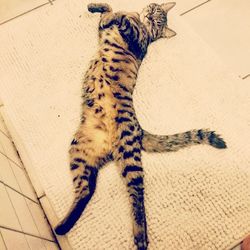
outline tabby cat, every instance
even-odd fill
[[[177,34],[167,27],[167,13],[176,3],[165,3],[160,5],[152,3],[145,8],[141,14],[122,12],[113,13],[109,5],[105,4],[90,4],[88,8],[90,12],[102,12],[99,27],[99,49],[95,58],[91,62],[83,83],[83,98],[81,122],[72,142],[69,152],[70,156],[70,169],[72,173],[75,192],[75,198],[68,213],[55,229],[56,233],[60,235],[66,234],[74,225],[81,215],[92,196],[95,190],[98,173],[100,168],[109,161],[114,160],[118,165],[127,187],[132,208],[134,241],[137,248],[141,250],[146,249],[148,245],[147,228],[144,204],[143,171],[141,159],[141,150],[148,152],[171,152],[195,144],[208,144],[216,148],[226,148],[225,141],[212,131],[200,129],[173,135],[165,136],[154,135],[142,129],[137,119],[133,105],[132,96],[135,85],[139,67],[150,43],[160,38],[169,38]]]

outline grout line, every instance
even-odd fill
[[[32,250],[27,238],[28,237],[25,237],[27,235],[24,235],[25,240],[26,241],[28,246],[30,250]]]
[[[1,130],[0,131],[3,135],[4,135],[9,139],[11,138]]]
[[[44,240],[49,241],[55,243],[55,241],[45,238],[41,236],[39,236],[29,233],[15,229],[0,225],[0,228],[5,229],[11,231],[12,231],[23,234],[34,237]]]
[[[45,192],[44,194],[42,194],[39,198],[38,196],[38,200],[39,200],[46,196]]]
[[[244,80],[249,77],[250,77],[250,74],[248,74],[244,76],[243,75],[242,80]]]
[[[212,0],[208,0],[204,2],[196,6],[195,6],[192,8],[180,14],[180,16],[182,16],[194,10],[207,3],[211,1]]]
[[[24,237],[26,242],[30,250],[32,250],[27,238],[26,236],[25,238],[26,235],[24,233]]]
[[[39,204],[39,202],[37,202],[32,199],[19,191],[14,188],[10,186],[4,182],[0,180],[0,184],[1,183],[10,189],[18,193],[24,197],[37,204],[38,206]]]
[[[2,238],[5,248],[7,250],[7,247],[4,239],[1,233],[1,230],[0,233],[0,238]]]
[[[53,1],[55,0],[48,0],[51,5],[53,5]]]
[[[2,25],[13,20],[26,14],[33,11],[34,10],[35,10],[49,4],[51,4],[50,0],[49,2],[47,2],[36,7],[34,7],[34,8],[20,14],[14,17],[2,22],[1,24],[0,22],[0,25]]]
[[[6,155],[5,155],[7,158],[17,166],[22,169],[25,169],[22,167],[17,163],[9,157]],[[16,149],[16,148],[15,147],[15,149]],[[19,156],[19,158],[20,158],[20,157]]]
[[[19,165],[13,160],[3,152],[0,151],[1,154],[3,155],[9,160],[21,169],[23,170],[24,168]]]

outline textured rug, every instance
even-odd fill
[[[162,134],[171,134],[195,128],[209,128],[221,134],[228,144],[228,150],[217,150],[208,146],[197,146],[174,153],[158,154],[143,154],[143,163],[145,170],[145,203],[148,221],[149,249],[181,249],[185,250],[230,249],[241,241],[250,231],[250,115],[249,111],[250,99],[250,86],[244,86],[240,80],[225,68],[212,49],[197,36],[173,10],[169,17],[169,26],[177,32],[177,36],[169,40],[160,40],[151,46],[141,68],[134,96],[136,110],[141,126],[153,133]],[[79,121],[81,97],[81,80],[91,58],[97,49],[97,26],[99,17],[86,11],[87,2],[60,0],[8,23],[1,27],[0,74],[0,95],[5,106],[5,111],[24,146],[35,173],[55,212],[59,218],[63,217],[71,203],[73,196],[67,156],[68,146]],[[109,164],[100,172],[96,193],[77,224],[67,236],[72,249],[134,249],[130,209],[125,186],[120,175],[120,170],[113,164]],[[114,10],[141,10],[149,1],[110,1]]]

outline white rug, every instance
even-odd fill
[[[228,145],[227,150],[217,150],[208,146],[197,146],[174,153],[143,155],[143,162],[145,170],[145,202],[148,221],[149,249],[181,249],[185,250],[230,249],[242,240],[250,231],[250,115],[249,111],[250,99],[250,86],[246,86],[225,68],[212,50],[172,11],[169,17],[169,26],[179,34],[170,40],[160,40],[151,46],[141,68],[134,98],[138,118],[142,126],[153,133],[170,134],[196,128],[210,128],[222,134]],[[89,14],[86,10],[87,2],[61,0],[1,26],[0,75],[0,95],[5,106],[5,111],[9,118],[25,148],[35,172],[58,217],[63,217],[71,203],[73,194],[67,156],[68,146],[79,121],[81,97],[81,80],[91,58],[97,49],[97,31],[98,15]],[[100,172],[96,193],[78,223],[67,236],[73,249],[133,249],[132,229],[129,204],[125,186],[120,175],[119,169],[113,164],[109,164]],[[114,10],[140,10],[151,1],[132,2],[127,0],[119,1],[110,0]]]

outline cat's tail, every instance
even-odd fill
[[[219,149],[223,149],[227,147],[225,141],[218,135],[213,131],[206,129],[200,129],[198,130],[193,130],[182,133],[171,135],[155,135],[143,130],[143,134],[142,145],[143,149],[147,152],[167,152],[176,151],[183,148],[191,145],[202,144],[207,144]]]

